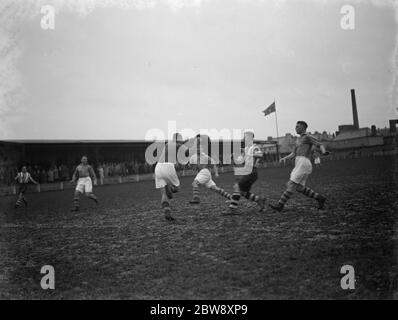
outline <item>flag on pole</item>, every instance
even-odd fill
[[[276,111],[275,100],[269,107],[262,111],[264,114],[264,116],[266,116]]]

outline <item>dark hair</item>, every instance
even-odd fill
[[[306,130],[308,127],[308,126],[306,122],[304,121],[297,121],[297,124],[303,125],[305,128]]]

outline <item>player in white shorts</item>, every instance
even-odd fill
[[[77,182],[74,195],[74,207],[71,211],[79,211],[80,205],[80,194],[85,194],[88,198],[92,200],[98,205],[98,198],[94,195],[93,190],[93,181],[95,186],[97,183],[97,179],[94,171],[92,167],[88,164],[88,160],[86,156],[81,157],[81,162],[76,168],[72,178],[71,183]]]
[[[155,185],[156,189],[160,189],[161,195],[161,205],[164,211],[165,218],[170,221],[176,220],[171,216],[170,201],[173,197],[173,194],[179,191],[180,182],[175,167],[178,162],[177,157],[177,153],[181,147],[186,150],[193,144],[197,137],[195,137],[184,143],[181,134],[175,133],[173,136],[173,140],[166,143],[155,167]]]
[[[209,145],[210,140],[208,136],[204,135],[200,135],[197,142],[197,153],[191,156],[189,160],[189,164],[194,166],[198,171],[198,172],[192,184],[193,190],[193,197],[190,201],[191,204],[196,204],[200,203],[199,190],[200,192],[200,186],[204,186],[210,190],[215,192],[228,199],[231,199],[231,195],[223,189],[218,187],[214,181],[212,180],[211,167],[213,167],[215,173],[215,177],[218,177],[218,169],[215,161],[203,151],[206,149],[202,147],[206,144]]]
[[[295,190],[318,201],[318,209],[323,209],[326,199],[325,197],[305,186],[307,179],[312,172],[312,165],[310,159],[313,146],[319,147],[322,155],[328,155],[329,153],[321,143],[313,136],[307,133],[306,130],[308,126],[306,122],[302,121],[298,121],[296,125],[296,131],[299,136],[296,142],[296,146],[293,152],[279,161],[283,162],[289,159],[295,158],[295,166],[291,173],[290,178],[287,184],[287,187],[277,204],[270,204],[270,207],[278,211],[282,211],[283,207],[290,198]]]

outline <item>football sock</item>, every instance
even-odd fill
[[[80,194],[76,193],[75,192],[73,201],[74,207],[78,209],[80,206],[80,202],[79,195]]]
[[[97,197],[92,193],[91,192],[88,196],[88,198],[96,202],[98,201]]]
[[[20,207],[22,204],[23,199],[23,195],[21,192],[18,196],[17,200],[15,204],[15,207]]]
[[[228,199],[231,199],[232,197],[232,195],[224,190],[224,189],[214,186],[215,187],[209,188],[213,191]]]
[[[290,191],[286,190],[282,195],[279,201],[277,202],[281,205],[284,206],[288,200],[289,200],[293,193]]]
[[[309,197],[317,200],[319,197],[320,196],[319,193],[316,192],[310,188],[306,187],[303,188],[303,189],[299,191],[301,193]]]
[[[260,198],[259,196],[249,192],[246,192],[243,194],[245,198],[251,201],[257,202],[261,199]]]
[[[199,200],[200,185],[198,183],[194,182],[193,185],[193,199],[195,200]]]

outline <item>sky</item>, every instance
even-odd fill
[[[176,129],[227,131],[249,128],[254,130],[258,139],[276,136],[275,113],[264,118],[262,111],[275,100],[276,104],[279,134],[294,133],[296,120],[306,120],[311,131],[335,132],[340,124],[352,124],[350,89],[355,87],[360,127],[387,127],[389,119],[398,118],[398,96],[397,1],[333,1],[287,0],[283,1],[241,0],[128,0],[124,1],[64,0],[3,0],[0,6],[0,139],[128,139],[143,139],[154,129],[171,135],[168,125],[170,121],[176,124]],[[355,11],[355,23],[353,31],[341,28],[342,5],[351,5]],[[54,30],[43,29],[41,7],[47,3],[55,8]]]

